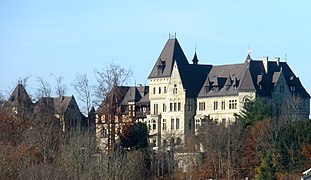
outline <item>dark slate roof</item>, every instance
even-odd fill
[[[170,77],[172,72],[174,63],[177,62],[179,70],[180,71],[187,67],[188,63],[187,59],[181,47],[176,38],[172,38],[168,40],[163,49],[154,66],[148,78]]]
[[[121,105],[122,102],[130,87],[128,86],[117,86],[112,89],[114,90],[112,90],[108,93],[107,97],[115,96],[115,95],[119,96],[117,104],[118,106]],[[109,103],[109,101],[108,103],[109,98],[107,98],[103,100],[101,104],[96,111],[96,113],[97,113],[101,114],[106,112],[105,107],[106,109],[106,104]],[[115,93],[112,93],[113,92]]]
[[[148,93],[140,99],[137,103],[137,105],[150,105],[149,93]]]
[[[149,93],[148,95],[149,87],[147,86],[119,86],[117,87],[116,87],[120,94],[120,98],[118,103],[118,107],[122,110],[121,105],[125,106],[128,105],[129,102],[134,102],[138,104],[139,101],[140,105],[145,105],[149,104]],[[96,113],[105,113],[105,108],[104,108],[107,101],[107,99],[105,99],[96,111]]]
[[[128,105],[128,102],[138,102],[142,97],[140,93],[137,88],[138,87],[129,87],[129,88],[126,94],[123,99],[121,104],[124,105]]]
[[[41,114],[43,113],[54,114],[55,110],[54,101],[54,99],[50,97],[41,97],[35,104],[34,110],[34,114]]]
[[[213,66],[206,79],[202,87],[201,88],[198,96],[201,97],[214,96],[235,95],[238,93],[237,88],[239,85],[242,78],[243,80],[244,74],[244,73],[247,67],[247,66],[246,62],[241,64],[223,65],[217,66]],[[228,85],[231,84],[231,86]]]
[[[208,75],[199,93],[198,97],[216,96],[233,95],[237,95],[239,92],[252,91],[256,92],[258,96],[266,96],[271,97],[274,90],[275,85],[279,79],[279,77],[283,74],[286,80],[288,86],[295,86],[296,91],[294,93],[304,98],[309,98],[310,96],[306,90],[302,85],[299,79],[293,72],[286,62],[268,61],[268,72],[266,72],[263,64],[261,60],[254,60],[248,55],[244,63],[240,64],[223,65],[219,66],[214,66]]]
[[[32,104],[32,102],[30,98],[23,85],[22,84],[18,84],[15,88],[12,94],[8,100],[8,103],[11,105],[17,106],[22,103],[23,104],[27,106],[33,105]]]
[[[61,114],[65,112],[69,106],[70,102],[74,97],[72,96],[63,96],[61,97],[53,98],[54,104],[55,113]]]

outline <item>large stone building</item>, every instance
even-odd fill
[[[56,119],[61,128],[62,128],[63,132],[76,131],[80,132],[85,126],[87,119],[81,112],[75,100],[74,96],[50,97],[41,97],[37,102],[33,103],[23,85],[19,83],[15,88],[12,94],[8,100],[4,102],[3,107],[7,114],[14,116],[19,119],[24,120],[30,120],[32,121],[37,118],[43,118],[40,116],[47,116],[47,114]]]
[[[293,72],[286,62],[281,62],[279,57],[270,61],[267,56],[259,60],[253,60],[249,54],[240,64],[218,65],[200,65],[196,52],[190,65],[182,49],[175,36],[169,38],[154,65],[148,78],[149,84],[149,91],[138,99],[134,98],[122,98],[122,106],[129,107],[122,110],[122,112],[135,121],[140,113],[145,112],[144,116],[140,116],[140,121],[144,121],[149,128],[150,142],[154,148],[163,147],[169,148],[173,146],[176,148],[181,148],[186,147],[188,142],[192,142],[194,136],[197,129],[201,124],[203,119],[209,118],[218,121],[228,123],[236,120],[234,115],[241,112],[243,105],[246,101],[252,100],[260,98],[265,103],[272,106],[274,117],[279,116],[282,109],[293,112],[296,118],[308,118],[310,113],[310,96],[302,85],[299,79]],[[103,115],[103,110],[99,108],[97,120],[100,120]],[[138,107],[141,102],[148,111],[142,111]],[[127,90],[122,97],[126,97],[126,93],[134,92]],[[294,101],[295,106],[289,107]],[[133,115],[133,108],[137,110]],[[287,103],[288,107],[284,107]]]

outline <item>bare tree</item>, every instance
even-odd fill
[[[95,69],[94,71],[98,85],[95,88],[95,96],[100,102],[105,99],[114,87],[123,85],[129,81],[131,76],[132,76],[132,70],[130,69],[125,69],[119,65],[115,64],[113,63],[115,62],[111,62],[111,63],[106,65],[106,66],[102,71]]]
[[[91,99],[92,89],[89,83],[89,81],[86,73],[84,74],[77,74],[72,85],[73,86],[75,90],[78,95],[78,97],[84,104],[85,102],[85,108],[86,109],[82,110],[84,114],[87,114],[89,110],[91,107]]]
[[[129,79],[133,72],[129,68],[128,70],[123,68],[122,67],[111,62],[111,63],[107,65],[102,71],[94,70],[98,84],[95,88],[95,97],[102,102],[100,106],[104,113],[98,116],[102,116],[104,121],[100,121],[107,125],[108,145],[108,150],[112,150],[115,144],[116,127],[122,127],[122,119],[120,106],[121,100],[121,96],[124,90],[121,86],[123,86]]]
[[[37,76],[37,81],[39,84],[39,88],[37,90],[37,99],[39,99],[41,97],[50,97],[52,92],[50,85],[48,82],[43,80],[42,78],[38,77]]]
[[[58,97],[61,97],[65,95],[66,88],[65,84],[62,83],[64,78],[60,76],[61,77],[58,77],[51,73],[51,76],[53,76],[56,82],[55,93]]]

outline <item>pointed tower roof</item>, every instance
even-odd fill
[[[16,105],[21,103],[32,104],[32,102],[30,98],[23,85],[22,84],[18,84],[15,88],[13,92],[8,101],[13,104],[17,104]]]
[[[248,90],[246,91],[251,90],[256,90],[253,82],[251,74],[249,68],[246,68],[243,78],[242,78],[240,83],[239,90]]]
[[[246,58],[245,62],[248,63],[251,61],[252,61],[252,59],[250,55],[250,54],[249,52]]]
[[[199,60],[198,61],[197,54],[196,52],[195,52],[193,60],[192,59],[193,64],[197,65]]]
[[[178,68],[185,69],[189,64],[183,51],[181,47],[176,38],[170,38],[166,43],[164,47],[151,72],[148,78],[169,77],[171,76],[173,65],[176,61],[178,65]],[[164,65],[160,67],[164,69],[159,69],[158,65]]]

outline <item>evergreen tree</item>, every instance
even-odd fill
[[[257,180],[276,180],[277,178],[276,173],[276,169],[272,161],[272,157],[271,153],[267,153],[263,158],[260,167],[258,169],[258,175],[256,177]]]
[[[243,109],[242,109],[240,114],[235,114],[235,117],[238,121],[244,127],[249,127],[253,125],[257,122],[261,120],[266,119],[272,117],[272,114],[271,107],[265,104],[262,100],[258,99],[257,99],[253,101],[248,101],[244,103]]]

